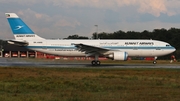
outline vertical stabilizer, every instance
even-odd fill
[[[20,40],[28,40],[32,39],[30,40],[35,39],[44,39],[40,37],[33,32],[20,18],[14,13],[5,13],[6,16],[12,31],[14,35],[15,39]]]

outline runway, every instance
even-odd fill
[[[109,64],[105,63],[100,65],[101,66],[93,66],[88,62],[69,62],[68,60],[65,62],[63,62],[59,61],[61,62],[47,61],[39,61],[31,59],[32,60],[27,59],[11,58],[0,58],[0,67],[30,67],[45,68],[43,67],[48,68],[180,68],[180,65],[172,64],[155,64],[157,65],[151,64],[142,64],[144,63],[140,64]]]

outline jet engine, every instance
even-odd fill
[[[125,60],[123,61],[127,60],[128,55],[127,52],[114,52],[110,54],[106,57],[111,59],[114,60]]]

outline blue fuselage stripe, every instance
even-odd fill
[[[114,47],[110,46],[108,47],[107,45],[106,47],[102,47],[102,48],[109,49],[174,49],[174,47],[154,47],[156,46],[151,47],[147,46],[149,47],[141,47],[143,46],[139,47],[133,47],[127,46],[129,47],[125,47],[119,46],[121,47],[117,46],[112,46]],[[37,48],[38,50],[38,48],[43,49],[41,48],[52,49],[76,49],[76,47],[74,46],[26,46],[26,48],[33,48],[33,49]]]

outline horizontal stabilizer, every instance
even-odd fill
[[[21,46],[28,46],[29,43],[25,41],[21,40],[8,40],[7,42],[10,44]]]

